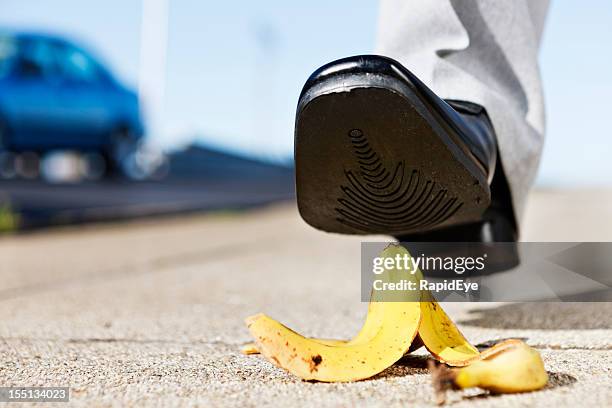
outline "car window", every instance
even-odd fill
[[[12,70],[17,53],[17,47],[15,39],[11,36],[5,36],[0,36],[0,78],[1,78],[9,74]]]
[[[81,82],[95,82],[100,80],[100,70],[98,64],[84,52],[74,47],[69,46],[59,47],[58,60],[62,75],[71,80]]]
[[[21,41],[20,74],[27,76],[54,76],[57,72],[57,67],[56,63],[54,45],[50,42],[43,39],[29,39]]]

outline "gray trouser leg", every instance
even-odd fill
[[[538,62],[538,52],[549,0],[381,0],[377,48],[377,53],[398,60],[443,98],[464,100],[480,104],[486,108],[497,135],[501,161],[508,179],[517,220],[521,219],[527,194],[534,180],[542,150],[545,128],[544,107]]]

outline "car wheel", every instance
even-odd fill
[[[128,129],[119,129],[111,137],[110,146],[106,155],[108,169],[111,176],[129,177],[127,169],[130,158],[136,150],[138,145],[136,137]]]

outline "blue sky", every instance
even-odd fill
[[[378,3],[374,0],[312,0],[307,2],[265,1],[204,2],[196,0],[170,0],[165,98],[160,130],[152,137],[161,145],[173,147],[187,143],[195,137],[213,145],[276,159],[291,157],[293,145],[292,135],[295,105],[303,82],[314,69],[330,60],[353,54],[370,52],[374,49]],[[545,186],[590,185],[612,185],[612,133],[607,122],[609,99],[612,94],[612,29],[612,6],[603,0],[597,0],[581,6],[575,2],[553,1],[544,38],[541,60],[547,103],[548,138],[537,183]],[[63,33],[79,40],[102,57],[124,81],[134,86],[138,84],[139,64],[141,0],[0,0],[0,25]]]

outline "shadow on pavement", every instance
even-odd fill
[[[400,359],[400,360],[390,367],[386,369],[379,374],[371,378],[370,380],[374,380],[395,377],[404,377],[409,375],[422,374],[428,374],[427,364],[428,356],[412,355],[406,355]]]
[[[577,382],[577,379],[573,376],[566,373],[556,372],[552,372],[548,371],[549,381],[545,388],[547,390],[567,386],[571,385]]]
[[[612,328],[612,303],[599,302],[592,303],[531,302],[533,303],[521,303],[504,305],[493,308],[472,309],[468,312],[474,317],[460,321],[459,324],[487,328],[512,329],[547,330],[579,330],[608,329]]]

